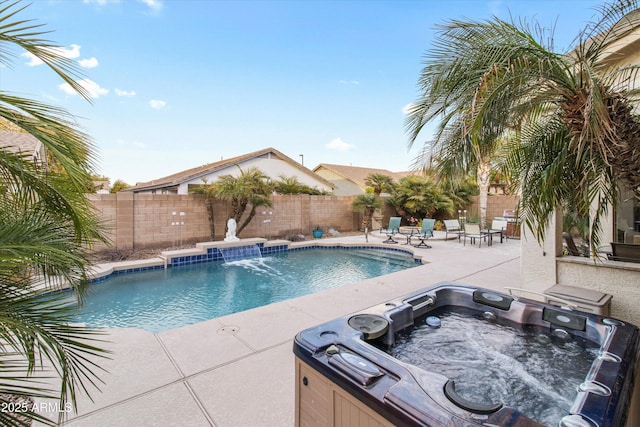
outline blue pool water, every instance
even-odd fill
[[[292,298],[395,272],[418,265],[411,255],[394,252],[375,250],[310,249],[299,251],[279,253],[259,259],[243,260],[225,263],[218,261],[113,276],[104,281],[91,285],[85,303],[76,318],[78,322],[97,327],[133,327],[158,332],[206,320]]]

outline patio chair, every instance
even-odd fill
[[[445,226],[445,239],[448,239],[448,234],[454,234],[458,236],[458,241],[460,241],[461,235],[465,234],[464,233],[462,229],[458,220],[456,219],[448,219],[450,220],[445,220],[443,221]]]
[[[615,242],[611,242],[612,253],[609,257],[610,260],[623,262],[627,262],[640,263],[640,245],[636,244],[625,243]]]
[[[401,220],[401,217],[391,217],[388,224],[387,228],[381,230],[381,233],[385,233],[387,235],[387,239],[382,242],[385,243],[390,243],[388,244],[399,243],[393,239],[394,235],[399,233],[400,224]]]
[[[433,237],[433,233],[435,221],[435,219],[428,219],[423,219],[421,228],[418,234],[412,235],[411,234],[410,239],[416,237],[421,242],[416,245],[412,245],[417,248],[421,247],[430,248],[432,247],[426,243],[426,240],[431,237]]]
[[[565,242],[567,250],[571,256],[583,256],[583,255],[576,245],[572,235],[568,232],[564,232],[563,231],[562,236]]]
[[[491,234],[500,234],[500,243],[503,243],[503,240],[505,236],[508,240],[508,236],[506,236],[507,222],[506,220],[497,220],[493,219],[492,222],[491,227],[487,231],[490,236],[490,240],[492,238]]]
[[[465,223],[464,227],[464,231],[463,235],[464,245],[466,245],[466,238],[469,237],[471,244],[475,244],[475,240],[478,239],[480,248],[482,240],[486,238],[487,234],[481,232],[480,225],[471,223]]]

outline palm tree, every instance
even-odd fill
[[[387,202],[393,205],[398,213],[403,217],[432,218],[437,215],[449,215],[453,214],[454,205],[452,200],[428,177],[416,175],[410,175],[405,177],[401,178],[392,196]]]
[[[215,218],[214,203],[216,191],[215,183],[208,183],[208,179],[202,178],[203,184],[190,189],[189,191],[196,194],[203,194],[205,197],[205,206],[207,213],[209,225],[209,237],[211,241],[215,240]]]
[[[284,175],[280,175],[278,181],[271,182],[275,192],[279,194],[300,194],[319,195],[323,193],[316,188],[312,188],[300,182],[295,176],[289,177]]]
[[[363,216],[362,227],[363,230],[371,230],[372,226],[372,219],[374,211],[382,207],[382,203],[379,197],[372,193],[366,193],[359,195],[353,200],[352,205],[352,210],[359,212],[363,212]]]
[[[20,97],[0,89],[0,117],[7,125],[2,127],[29,133],[42,143],[56,167],[55,171],[48,170],[46,163],[35,163],[31,159],[0,146],[0,405],[10,403],[12,398],[38,397],[57,399],[62,409],[69,404],[75,409],[77,393],[88,393],[90,388],[98,384],[96,358],[107,354],[96,346],[99,341],[98,332],[71,323],[74,304],[67,303],[62,294],[53,294],[47,299],[42,299],[39,285],[54,291],[63,283],[70,284],[81,302],[84,295],[89,263],[88,251],[97,240],[105,241],[101,234],[102,227],[84,193],[93,168],[94,154],[89,137],[79,130],[73,117],[63,109]],[[74,63],[59,55],[55,45],[39,37],[46,33],[30,20],[14,20],[17,14],[25,9],[14,3],[0,2],[0,50],[7,53],[9,44],[32,53],[88,100],[88,93],[73,79],[78,76]],[[20,419],[12,412],[0,411],[0,425],[28,425],[34,419],[49,425],[55,424],[29,409]],[[61,378],[60,388],[44,386],[53,374]],[[10,55],[0,55],[0,63],[5,66]],[[61,410],[59,421],[65,416]]]
[[[482,228],[486,227],[487,199],[493,162],[500,152],[500,145],[506,125],[492,116],[481,117],[481,125],[472,124],[474,99],[477,95],[478,83],[493,64],[491,55],[473,54],[468,52],[450,51],[449,41],[457,36],[453,28],[456,24],[465,25],[466,23],[453,22],[450,26],[444,28],[436,42],[436,46],[427,53],[424,67],[419,78],[421,97],[412,107],[407,118],[406,126],[412,146],[428,122],[437,122],[438,126],[434,139],[425,143],[423,149],[413,164],[424,171],[431,169],[432,163],[441,181],[447,181],[450,186],[463,181],[470,175],[475,175],[479,190],[480,218]]]
[[[256,167],[251,167],[244,172],[238,165],[240,171],[240,175],[236,177],[230,174],[221,176],[215,184],[214,191],[215,196],[223,200],[230,202],[231,207],[230,218],[234,219],[238,225],[236,233],[239,234],[248,225],[255,215],[256,208],[260,206],[273,206],[270,197],[272,189],[268,182],[268,177]],[[241,220],[249,204],[252,208],[242,223]]]
[[[412,142],[428,122],[441,120],[434,144],[442,143],[488,145],[511,129],[516,130],[517,144],[510,145],[506,163],[512,175],[520,178],[514,183],[521,194],[519,215],[541,242],[555,208],[574,205],[581,216],[587,217],[592,209],[589,239],[594,254],[599,243],[602,218],[617,201],[619,182],[640,198],[640,121],[634,111],[637,103],[635,82],[639,66],[609,67],[604,61],[606,50],[622,37],[640,29],[640,17],[636,0],[619,0],[602,7],[600,19],[585,28],[576,39],[576,48],[569,52],[557,53],[553,51],[553,37],[536,27],[536,34],[527,24],[508,22],[496,18],[483,22],[453,21],[442,27],[434,47],[427,55],[427,62],[420,81],[426,94],[410,113],[408,124]]]
[[[395,183],[392,178],[387,175],[379,173],[372,173],[367,176],[364,181],[365,185],[372,188],[375,195],[379,197],[382,192],[390,192],[395,188]]]

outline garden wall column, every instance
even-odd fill
[[[116,195],[116,214],[115,247],[121,250],[134,250],[134,200],[135,194],[130,192],[118,192]]]
[[[556,210],[545,233],[545,241],[541,243],[537,241],[533,232],[527,228],[524,222],[521,226],[521,284],[522,288],[528,290],[539,293],[552,286],[557,283],[556,261],[556,257],[562,255],[562,215],[560,210]],[[535,295],[523,293],[522,297],[530,297],[535,299]]]

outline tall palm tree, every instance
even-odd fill
[[[272,189],[268,182],[268,177],[256,167],[251,167],[244,171],[238,166],[240,170],[240,175],[236,177],[230,174],[221,176],[215,184],[214,191],[215,196],[230,203],[231,208],[230,217],[234,219],[238,225],[236,233],[239,234],[251,221],[255,215],[257,207],[264,206],[272,207],[270,196]],[[246,210],[249,205],[251,205],[251,209],[245,219],[241,222]]]
[[[519,214],[541,242],[555,208],[572,205],[586,218],[592,211],[589,238],[594,254],[600,240],[602,218],[616,202],[620,182],[640,197],[640,121],[634,111],[637,104],[636,78],[639,66],[608,67],[603,59],[608,49],[623,36],[640,30],[640,16],[636,0],[617,0],[600,8],[600,19],[587,26],[577,37],[573,51],[560,53],[553,51],[553,35],[521,23],[508,22],[495,18],[482,22],[453,21],[442,27],[434,47],[427,55],[427,63],[420,82],[427,95],[413,109],[407,122],[413,142],[426,123],[440,121],[435,143],[453,141],[459,137],[486,143],[512,129],[516,131],[518,144],[511,145],[506,165],[519,180],[514,183],[521,194]]]
[[[49,170],[46,163],[34,163],[32,159],[14,152],[0,142],[0,405],[16,397],[37,397],[57,399],[61,408],[75,407],[78,393],[85,393],[98,384],[96,358],[106,353],[98,348],[99,333],[71,323],[74,306],[59,294],[53,294],[47,299],[41,298],[42,288],[55,290],[63,283],[70,284],[81,302],[84,294],[89,265],[88,250],[96,240],[105,241],[101,234],[102,227],[84,193],[91,176],[94,160],[93,147],[88,136],[78,129],[74,118],[63,109],[14,95],[0,89],[0,119],[8,123],[7,128],[31,134],[42,143],[48,153],[46,157],[55,161],[56,171]],[[11,55],[5,55],[11,45],[31,53],[37,57],[88,100],[88,93],[75,80],[78,75],[74,63],[59,55],[55,45],[41,38],[46,32],[30,20],[16,19],[16,15],[25,9],[16,3],[1,1],[0,7],[0,64],[6,66]],[[26,425],[33,419],[52,426],[56,422],[45,418],[30,409],[20,415],[0,410],[0,425]],[[52,375],[61,377],[60,387],[44,386]],[[59,421],[65,416],[61,410]]]

